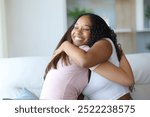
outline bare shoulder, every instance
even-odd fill
[[[104,62],[108,60],[112,53],[112,46],[110,42],[105,38],[103,39],[102,39],[98,41],[93,45],[89,51],[91,51],[92,54],[93,52],[93,56],[95,56],[98,60],[99,58],[99,62]]]
[[[112,46],[110,42],[105,38],[103,39],[102,39],[96,42],[92,47],[92,49],[97,50],[101,51],[100,50],[107,52],[111,54],[112,52]]]
[[[112,47],[110,42],[105,38],[102,39],[96,42],[93,46],[94,47],[98,47],[96,46],[100,47],[109,48],[111,49]]]

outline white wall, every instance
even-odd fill
[[[144,1],[142,0],[136,0],[136,27],[137,31],[140,31],[144,29]]]
[[[8,55],[9,57],[28,56],[46,56],[51,55],[58,42],[66,30],[66,23],[67,25],[66,18],[66,0],[5,0],[6,16],[7,29]]]
[[[6,32],[5,17],[5,7],[4,0],[0,0],[0,58],[5,57],[7,57],[7,45]]]

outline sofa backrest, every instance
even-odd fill
[[[44,73],[46,66],[49,61],[49,57],[19,57],[15,58],[1,58],[0,61],[0,99],[5,98],[11,98],[15,97],[21,88],[26,88],[31,91],[35,93],[38,97],[39,96],[42,85],[44,80],[43,79]]]
[[[140,100],[150,100],[150,61],[149,63],[150,59],[150,53],[138,53],[136,54],[129,54],[128,53],[127,58],[132,68],[134,74],[135,82],[135,90],[131,94],[133,98],[133,99]]]
[[[38,96],[40,95],[40,93],[43,83],[43,77],[45,69],[49,61],[50,57],[19,57],[15,58],[0,58],[0,100],[4,98],[12,98],[16,96],[19,92],[20,89],[25,88],[29,90]],[[129,54],[127,55],[127,59],[128,59],[133,71],[135,79],[135,91],[132,93],[133,99],[150,99],[150,61],[150,53],[141,53],[139,54]]]

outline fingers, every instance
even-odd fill
[[[58,49],[56,51],[55,49],[54,55],[57,55],[62,52]]]

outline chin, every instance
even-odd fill
[[[76,46],[80,46],[84,44],[76,44]]]
[[[80,43],[74,43],[74,45],[79,46],[83,45]]]

